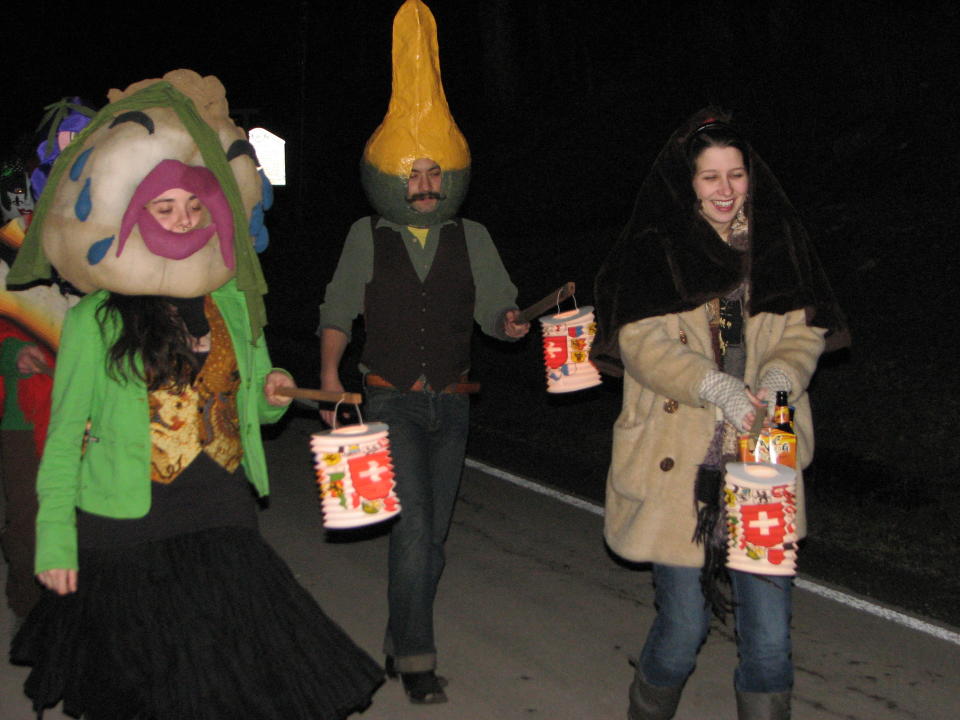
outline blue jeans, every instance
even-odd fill
[[[764,576],[730,570],[739,663],[734,675],[734,684],[737,691],[771,693],[791,690],[793,683],[790,630],[792,577]],[[666,687],[681,686],[694,669],[698,652],[710,629],[710,611],[705,603],[700,584],[700,569],[655,564],[653,569],[657,615],[645,642],[639,665],[645,679],[652,685]]]
[[[366,410],[370,419],[387,423],[395,474],[396,489],[401,507],[399,518],[392,527],[389,546],[388,591],[389,617],[384,644],[384,652],[395,657],[397,671],[406,672],[433,670],[436,665],[433,616],[434,599],[445,561],[444,546],[453,513],[463,466],[469,423],[469,397],[462,393],[411,392],[369,387]]]

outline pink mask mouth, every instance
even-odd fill
[[[208,168],[197,166],[188,166],[178,161],[168,159],[160,162],[141,182],[134,194],[122,219],[117,254],[119,258],[134,226],[138,226],[145,246],[155,255],[175,260],[181,260],[191,256],[206,246],[214,234],[218,235],[223,263],[231,270],[235,269],[233,238],[234,230],[232,214],[229,205],[213,173]],[[162,193],[173,188],[179,188],[196,195],[210,213],[211,221],[208,226],[181,233],[165,230],[146,208],[148,202]]]

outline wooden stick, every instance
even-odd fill
[[[346,392],[342,393],[305,388],[292,388],[284,387],[276,390],[276,394],[286,397],[315,400],[321,402],[335,403],[342,402],[358,405],[362,403],[362,394],[358,393],[350,393]]]
[[[568,282],[539,301],[520,312],[519,322],[529,322],[538,316],[541,315],[552,306],[558,304],[575,293],[576,286],[574,282]]]

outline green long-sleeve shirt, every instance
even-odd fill
[[[19,373],[17,366],[17,355],[22,348],[30,343],[15,337],[9,337],[0,342],[0,374],[3,378],[5,395],[5,401],[0,422],[0,429],[7,430],[33,430],[33,424],[26,420],[18,401],[18,391],[19,381],[30,376]]]
[[[373,235],[370,218],[366,217],[354,222],[347,236],[334,276],[327,286],[324,302],[320,307],[320,321],[317,334],[321,335],[323,328],[336,328],[350,337],[353,320],[363,312],[365,287],[373,277]],[[502,318],[505,311],[516,308],[517,289],[511,281],[488,232],[482,224],[461,218],[475,289],[474,318],[485,334],[501,339],[510,340],[503,331]],[[386,226],[401,234],[410,259],[421,281],[427,277],[437,250],[442,224],[430,227],[424,246],[406,227],[380,218],[376,227]]]

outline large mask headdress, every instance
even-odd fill
[[[107,94],[110,104],[97,113],[87,128],[63,151],[53,167],[25,241],[7,284],[27,283],[50,275],[50,262],[65,279],[86,293],[101,288],[124,294],[194,297],[213,291],[236,275],[238,288],[245,293],[255,337],[265,322],[262,296],[267,290],[250,236],[262,232],[263,176],[258,172],[255,153],[244,132],[230,120],[224,87],[215,76],[202,77],[191,70],[174,70],[160,79],[145,80]],[[198,196],[209,215],[207,224],[184,234],[165,230],[144,207],[149,200],[171,188],[181,188]]]
[[[466,141],[450,114],[441,79],[436,25],[432,12],[419,0],[406,0],[394,18],[392,54],[393,69],[391,98],[385,118],[366,144],[361,163],[361,180],[370,203],[381,216],[396,223],[420,226],[434,225],[454,217],[462,204],[469,184],[470,154]],[[413,210],[407,202],[407,183],[414,162],[422,158],[433,159],[442,169],[442,198],[432,212],[422,213]]]

